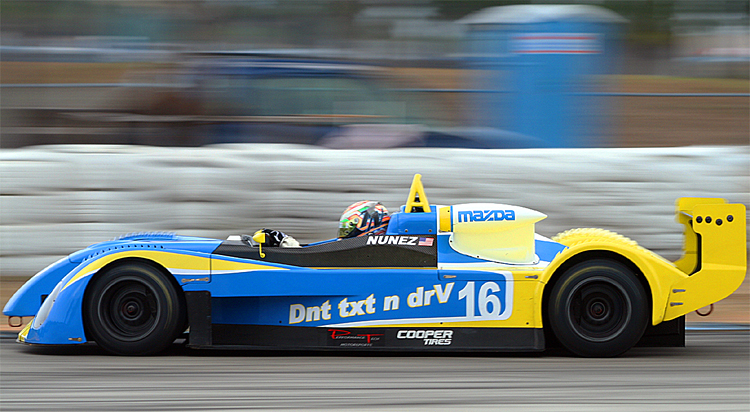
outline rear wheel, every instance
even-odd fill
[[[122,355],[143,355],[156,353],[163,350],[171,344],[185,327],[186,321],[186,311],[178,293],[166,277],[157,269],[148,264],[138,263],[128,263],[110,269],[93,279],[87,291],[84,308],[84,315],[87,331],[96,343],[109,352]]]
[[[593,260],[580,263],[566,271],[552,289],[548,307],[549,322],[555,335],[565,348],[580,356],[595,357],[605,357],[621,355],[639,341],[647,325],[648,320],[646,292],[640,282],[628,268],[617,262],[606,260]]]

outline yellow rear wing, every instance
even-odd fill
[[[710,198],[679,198],[676,205],[677,221],[684,225],[684,236],[683,257],[674,263],[678,269],[690,276],[674,283],[671,288],[664,320],[670,320],[725,298],[735,291],[743,281],[747,270],[746,213],[744,204],[728,204],[724,199]]]

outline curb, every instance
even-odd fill
[[[708,331],[750,331],[750,324],[743,324],[721,323],[711,323],[708,322],[704,323],[686,323],[686,331],[699,331],[703,332]]]
[[[4,331],[0,331],[0,340],[11,339],[15,340],[16,339],[19,332],[3,330]]]

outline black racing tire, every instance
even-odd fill
[[[84,301],[84,319],[87,335],[106,351],[118,355],[148,355],[160,352],[168,347],[186,327],[186,312],[184,301],[164,274],[158,269],[146,263],[126,263],[109,269],[95,277],[87,289]]]
[[[548,319],[555,336],[565,348],[574,354],[585,357],[611,357],[620,355],[628,350],[640,340],[648,324],[648,299],[644,287],[632,272],[626,266],[611,260],[597,259],[576,264],[565,272],[552,289],[548,305]]]

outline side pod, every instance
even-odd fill
[[[208,291],[189,291],[185,293],[188,312],[189,331],[188,346],[195,348],[203,348],[212,346],[211,309],[211,293]]]

